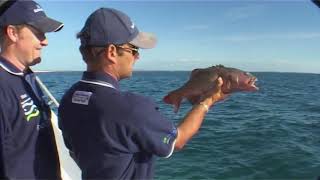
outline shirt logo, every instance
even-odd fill
[[[162,139],[162,142],[165,144],[169,144],[171,139],[174,138],[176,138],[177,134],[177,129],[174,127],[172,131],[166,136]]]
[[[20,96],[21,100],[21,106],[24,112],[26,120],[29,122],[31,120],[39,116],[40,113],[37,107],[34,103],[32,99],[26,94],[24,94]]]
[[[33,10],[35,14],[36,13],[44,10],[38,5],[36,5],[36,9]]]
[[[75,91],[72,97],[72,103],[86,105],[90,104],[89,103],[90,98],[92,94],[92,92],[82,91]]]

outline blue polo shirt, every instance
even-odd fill
[[[173,123],[164,118],[159,112],[156,104],[148,98],[128,92],[121,92],[119,88],[119,83],[109,75],[105,73],[84,72],[82,80],[72,86],[63,97],[59,109],[59,125],[62,131],[66,146],[74,153],[74,157],[82,171],[82,178],[87,179],[152,179],[154,170],[154,155],[162,157],[169,157],[173,152],[177,131]]]
[[[0,56],[0,179],[60,179],[60,171],[58,158],[53,131],[50,121],[50,111],[49,107],[43,99],[43,95],[41,90],[35,80],[35,75],[30,69],[26,72],[22,72]]]

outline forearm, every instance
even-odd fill
[[[177,129],[178,129],[178,135],[176,139],[175,147],[176,151],[182,149],[185,144],[196,134],[201,126],[205,116],[207,112],[207,110],[204,105],[200,104],[196,104],[183,119],[179,125]],[[213,104],[212,100],[206,100],[202,102],[207,105],[208,105],[209,108]]]

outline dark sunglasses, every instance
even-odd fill
[[[30,25],[23,25],[26,27],[41,41],[45,40],[46,38],[45,33],[42,32],[34,27]]]

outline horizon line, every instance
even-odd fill
[[[320,74],[320,72],[305,72],[299,71],[301,72],[291,71],[249,71],[247,72],[254,73],[290,73],[307,74]],[[193,70],[152,70],[136,69],[138,70],[134,70],[133,73],[136,72],[169,72],[190,72]],[[84,72],[84,70],[32,70],[36,73],[47,73],[64,72]]]

